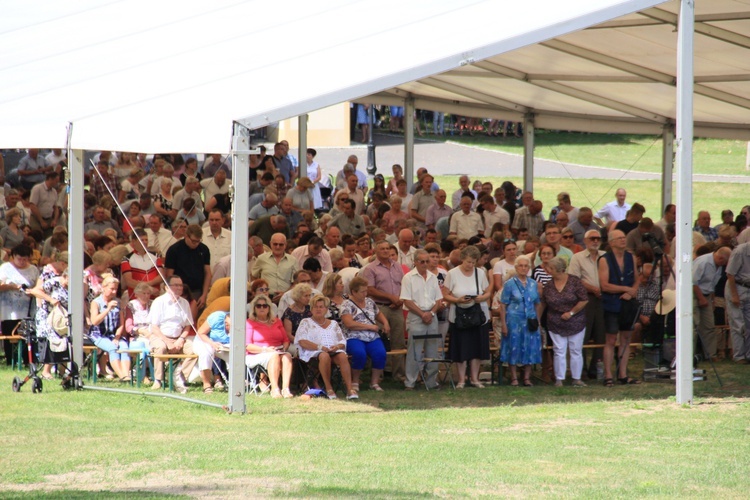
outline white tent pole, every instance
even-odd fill
[[[407,182],[407,190],[410,192],[414,182],[414,115],[415,109],[413,97],[407,97],[404,103],[404,155],[404,177]]]
[[[670,125],[664,125],[662,137],[663,143],[662,168],[662,200],[661,211],[663,213],[667,205],[672,203],[673,195],[672,189],[673,175],[674,151],[674,128]]]
[[[299,177],[307,177],[307,171],[306,152],[308,147],[307,144],[307,130],[308,114],[303,114],[298,116],[298,150],[299,172]]]
[[[83,229],[84,211],[84,150],[71,149],[69,138],[68,143],[68,162],[69,182],[66,188],[69,194],[68,235],[69,266],[68,271],[70,279],[68,284],[70,324],[76,326],[72,328],[73,358],[79,369],[83,369],[84,286],[83,282],[84,262],[84,233]]]
[[[681,0],[678,29],[677,70],[676,144],[677,148],[676,164],[677,182],[676,266],[677,300],[676,310],[677,354],[676,393],[677,404],[691,404],[693,399],[693,374],[692,362],[693,358],[692,279],[692,183],[693,167],[692,163],[693,129],[693,84],[694,0]]]
[[[249,138],[247,134],[242,134],[240,125],[235,123],[232,147],[233,190],[232,213],[231,258],[230,311],[232,320],[229,365],[229,411],[242,413],[246,412],[245,399],[245,332],[246,314],[248,242],[249,179],[248,175],[249,163]]]
[[[523,134],[524,156],[523,182],[525,191],[533,192],[534,158],[535,127],[533,114],[529,113],[524,116],[523,125],[524,130]]]

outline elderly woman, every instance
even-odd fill
[[[566,271],[567,264],[564,259],[555,256],[546,265],[547,272],[552,278],[551,282],[543,288],[543,298],[547,308],[547,329],[553,342],[555,382],[555,386],[562,386],[565,378],[567,369],[566,360],[566,351],[570,351],[570,366],[573,386],[582,387],[586,385],[581,379],[583,364],[582,348],[586,326],[586,319],[585,310],[588,300],[587,292],[581,280],[575,276],[569,275]]]
[[[332,363],[339,366],[347,391],[347,399],[358,399],[358,395],[351,387],[351,370],[345,349],[347,342],[338,323],[327,318],[329,300],[321,295],[317,295],[311,299],[312,317],[302,320],[295,338],[295,343],[299,349],[299,359],[312,365],[317,363],[317,367],[323,380],[328,399],[336,399],[337,397],[331,383],[331,373]]]
[[[310,305],[310,300],[312,293],[312,287],[306,283],[298,283],[290,292],[291,297],[293,302],[284,311],[281,317],[287,336],[289,344],[292,344],[300,323],[303,319],[311,317]]]
[[[556,256],[556,252],[555,248],[548,244],[544,244],[540,246],[538,251],[541,264],[535,267],[532,274],[533,279],[544,287],[550,282],[552,278],[547,271],[546,267],[550,260]]]
[[[140,282],[133,290],[133,297],[127,304],[125,308],[125,333],[128,340],[128,348],[131,350],[140,350],[147,355],[151,352],[149,343],[150,329],[149,314],[152,301],[151,296],[152,290],[150,286],[144,282]],[[151,363],[151,358],[145,357],[146,360],[153,375],[153,367]],[[144,379],[144,383],[147,384],[150,382]]]
[[[322,289],[322,294],[330,300],[328,317],[332,320],[340,323],[341,321],[342,308],[348,297],[344,296],[344,283],[342,277],[337,273],[330,273],[325,277]]]
[[[5,214],[5,220],[8,225],[0,229],[0,235],[4,242],[4,248],[8,251],[21,244],[25,236],[21,226],[22,217],[21,212],[18,208],[12,207]]]
[[[444,299],[450,304],[448,319],[450,324],[449,358],[457,363],[458,373],[457,389],[465,388],[466,366],[468,360],[470,367],[470,385],[479,388],[485,387],[479,380],[480,360],[490,358],[489,343],[490,316],[488,304],[492,288],[483,269],[475,268],[476,263],[481,256],[480,252],[475,246],[469,245],[460,251],[460,265],[448,271],[443,288]],[[474,312],[471,321],[464,321],[466,314]]]
[[[515,271],[514,267],[517,254],[517,243],[511,240],[505,240],[502,245],[503,259],[497,261],[494,265],[492,270],[493,280],[493,285],[495,290],[501,290],[503,284]]]
[[[52,328],[48,321],[48,317],[53,308],[59,305],[67,309],[67,303],[63,304],[58,300],[52,298],[53,291],[64,286],[60,278],[68,266],[68,252],[62,252],[54,255],[52,261],[43,268],[37,280],[34,288],[31,292],[37,299],[37,308],[35,318],[36,332],[38,337],[42,337],[47,338],[53,334]],[[51,372],[52,364],[45,364],[42,373],[42,377],[47,380],[53,379]]]
[[[97,250],[92,256],[92,265],[88,266],[84,271],[84,295],[87,303],[91,303],[95,297],[101,294],[102,290],[102,283],[105,274],[114,274],[110,268],[111,262],[111,256],[108,251],[102,250]]]
[[[538,325],[536,329],[530,331],[528,320],[540,318],[541,306],[538,283],[529,277],[530,259],[524,255],[516,259],[516,274],[506,282],[501,293],[499,315],[503,337],[500,356],[501,361],[510,364],[511,386],[518,386],[517,366],[524,366],[524,386],[532,386],[530,379],[531,365],[541,362],[541,337]]]
[[[31,249],[23,245],[18,245],[11,250],[9,261],[0,265],[0,327],[3,335],[11,335],[20,321],[32,315],[33,301],[27,290],[33,287],[37,282],[39,274],[38,268],[30,264]],[[11,342],[5,342],[5,352],[7,364],[11,366],[13,358]]]
[[[584,249],[582,246],[575,243],[575,237],[573,231],[570,227],[564,227],[561,232],[561,238],[560,242],[562,246],[570,250],[574,254],[579,252]]]
[[[397,195],[392,195],[390,199],[390,210],[384,213],[382,219],[386,224],[385,229],[390,235],[395,231],[396,223],[400,220],[408,220],[409,218],[408,214],[402,210],[402,206],[403,202],[402,198]]]
[[[213,393],[214,389],[221,389],[225,387],[218,376],[212,384],[212,364],[216,356],[228,363],[229,360],[229,351],[231,323],[229,313],[222,311],[217,311],[210,314],[205,323],[198,328],[193,344],[193,349],[198,358],[198,367],[202,381],[204,393],[208,394]]]
[[[172,224],[178,213],[178,209],[173,207],[172,178],[162,177],[159,186],[159,192],[153,196],[153,206],[156,213],[160,216],[163,225],[165,229],[171,229]]]
[[[382,391],[379,382],[385,366],[386,358],[386,349],[379,335],[380,325],[386,334],[390,335],[390,326],[387,319],[383,313],[379,311],[377,304],[367,296],[368,281],[361,277],[354,277],[350,283],[350,293],[349,298],[344,304],[341,314],[343,326],[342,330],[347,339],[346,346],[346,351],[352,358],[351,366],[352,388],[354,392],[359,392],[360,373],[364,369],[368,356],[371,360],[372,364],[370,388],[376,391]]]
[[[95,346],[107,353],[102,358],[101,369],[106,367],[107,358],[115,373],[122,382],[130,382],[130,358],[128,354],[120,354],[116,351],[128,349],[128,344],[124,337],[124,313],[120,307],[120,302],[117,298],[117,292],[119,288],[119,280],[110,275],[105,275],[101,285],[101,294],[90,303],[90,319],[91,325],[89,329],[88,336]]]
[[[270,380],[272,398],[293,398],[289,388],[293,367],[291,354],[286,351],[289,346],[287,335],[281,320],[271,315],[271,308],[272,302],[266,294],[259,294],[251,301],[249,318],[246,324],[246,364],[250,369],[261,365],[266,371]],[[281,376],[281,388],[279,390],[279,380]]]
[[[286,195],[292,202],[293,206],[299,211],[314,210],[313,183],[308,177],[301,177],[294,188],[289,190]]]

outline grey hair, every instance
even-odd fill
[[[460,251],[460,255],[459,256],[462,261],[467,258],[471,258],[477,261],[481,257],[481,253],[476,247],[472,245],[468,245]]]
[[[561,257],[554,257],[548,262],[548,266],[556,272],[561,273],[565,272],[567,268],[567,262]]]

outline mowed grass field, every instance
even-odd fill
[[[696,383],[694,406],[676,405],[672,383],[649,383],[608,389],[594,383],[585,388],[557,388],[539,383],[533,388],[514,388],[506,385],[477,389],[406,392],[387,382],[383,394],[362,390],[360,402],[317,400],[273,400],[268,397],[247,396],[248,414],[227,414],[218,409],[167,399],[95,391],[63,392],[58,385],[46,382],[43,394],[32,394],[28,385],[19,393],[11,393],[12,371],[0,368],[0,435],[6,447],[0,458],[0,498],[124,498],[201,497],[224,498],[290,497],[401,498],[442,497],[671,497],[745,498],[750,457],[750,368],[723,362],[717,365],[725,387],[720,387],[712,371],[708,381]],[[226,392],[205,396],[194,386],[186,396],[226,404]],[[635,359],[630,374],[637,375],[641,361]],[[102,386],[126,388],[118,383]]]

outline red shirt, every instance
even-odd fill
[[[269,324],[248,319],[246,323],[246,345],[251,344],[261,347],[273,347],[282,346],[288,339],[285,329],[281,320],[277,318],[272,324]]]

